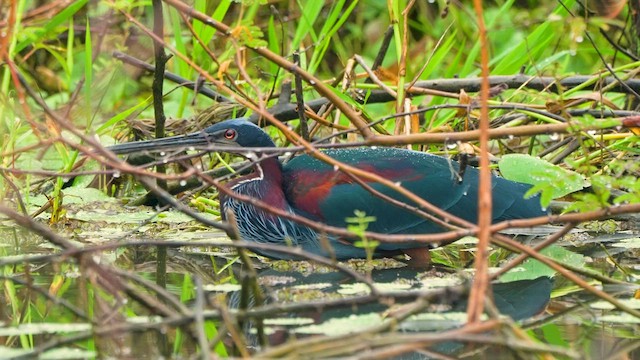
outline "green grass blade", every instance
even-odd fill
[[[87,4],[88,0],[78,0],[69,5],[62,11],[56,15],[49,21],[46,24],[43,28],[37,29],[25,39],[19,42],[14,49],[16,53],[21,51],[28,46],[41,41],[42,40],[47,37],[52,37],[58,34],[57,28],[64,23],[68,22],[70,18],[74,15]]]
[[[297,50],[305,36],[310,35],[314,43],[317,41],[317,37],[313,29],[313,25],[315,24],[324,5],[324,1],[308,0],[298,2],[300,9],[301,17],[292,42],[290,50]]]

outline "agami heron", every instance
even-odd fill
[[[416,214],[409,209],[390,204],[384,196],[404,202],[409,200],[395,190],[376,182],[365,183],[383,197],[378,196],[358,183],[354,178],[326,163],[306,154],[297,156],[283,164],[276,156],[259,156],[249,148],[275,148],[273,140],[261,128],[245,119],[233,119],[217,123],[199,132],[167,138],[119,144],[108,148],[118,154],[213,145],[235,146],[241,149],[237,152],[254,161],[252,173],[229,181],[228,186],[235,192],[259,199],[273,207],[325,224],[337,227],[347,227],[347,218],[353,218],[356,209],[376,220],[367,224],[367,231],[388,234],[427,234],[446,231],[443,226]],[[325,153],[338,161],[373,173],[399,184],[434,205],[462,219],[475,223],[478,216],[478,169],[469,167],[460,179],[458,173],[460,166],[457,162],[443,157],[404,149],[375,147],[326,150]],[[234,213],[239,233],[244,240],[260,243],[289,244],[315,254],[335,257],[340,260],[366,257],[365,248],[354,246],[353,240],[323,233],[289,219],[280,217],[232,197],[221,194],[220,203],[223,216],[228,209]],[[493,207],[492,212],[493,221],[537,217],[545,214],[537,197],[524,198],[531,186],[492,176]],[[375,248],[375,256],[393,255],[404,252],[416,257],[416,249],[425,249],[430,244],[413,242],[397,243],[382,243]],[[288,259],[291,256],[272,251],[256,251],[271,258]],[[327,251],[327,242],[334,251]]]

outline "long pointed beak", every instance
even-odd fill
[[[216,144],[223,145],[219,142],[216,142],[212,137],[212,136],[203,131],[198,132],[185,135],[181,135],[151,140],[124,143],[106,147],[111,151],[117,154],[128,154],[142,152],[155,152],[186,149],[193,148],[201,148]]]

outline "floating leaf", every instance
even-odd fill
[[[577,191],[589,186],[589,182],[581,175],[575,172],[559,167],[539,158],[521,154],[511,154],[503,156],[498,165],[502,176],[506,179],[532,185],[534,186],[527,193],[528,197],[541,192],[541,203],[543,207],[547,207],[552,199],[558,198]]]
[[[598,301],[590,304],[589,306],[594,309],[607,310],[614,310],[616,306],[607,301]],[[625,305],[630,308],[635,309],[640,309],[640,299],[631,298],[629,299],[618,299],[619,302]]]
[[[302,325],[306,325],[313,324],[314,320],[310,318],[298,317],[292,318],[279,318],[265,319],[264,324],[268,326],[287,326]]]
[[[106,195],[104,192],[97,189],[92,188],[88,188],[78,187],[75,186],[64,189],[64,203],[68,205],[69,204],[84,204],[92,202],[115,202],[115,199]]]
[[[629,324],[640,324],[640,319],[630,314],[624,313],[618,314],[611,314],[598,317],[597,320],[600,322],[608,323]]]
[[[335,336],[357,332],[369,327],[380,325],[383,321],[381,315],[376,313],[369,313],[367,314],[351,315],[347,317],[330,319],[319,325],[315,325],[305,326],[291,330],[295,333],[302,334],[323,334]]]
[[[64,324],[60,323],[31,323],[27,324],[22,324],[15,326],[0,328],[0,336],[11,336],[32,335],[50,333],[65,333],[87,331],[91,329],[91,324],[85,323],[68,323]]]
[[[354,284],[342,284],[340,289],[337,291],[339,294],[346,295],[367,294],[371,291],[367,284],[359,283]],[[409,290],[412,286],[410,284],[402,283],[374,283],[375,287],[379,290],[386,291],[398,291]]]
[[[218,284],[214,285],[212,284],[208,284],[202,287],[205,291],[214,292],[227,292],[240,291],[241,289],[241,285],[237,284]]]
[[[37,358],[41,360],[83,359],[96,358],[96,353],[93,351],[67,347],[59,347],[40,354]],[[10,359],[23,357],[24,358],[34,356],[33,350],[25,349],[17,349],[0,346],[0,358],[5,359]]]
[[[437,276],[429,276],[421,278],[420,281],[422,284],[423,288],[435,288],[455,286],[463,284],[464,280],[459,276],[452,274],[453,275]]]
[[[543,276],[551,277],[555,274],[555,270],[551,269],[546,265],[534,259],[530,258],[520,265],[500,277],[500,282],[508,282],[517,280],[534,279]],[[578,267],[582,267],[585,262],[585,256],[572,252],[560,246],[553,245],[541,251],[541,253],[561,263]]]
[[[616,247],[634,249],[640,248],[640,237],[631,237],[633,238],[629,238],[621,240],[612,244],[611,245],[611,246]]]
[[[149,210],[144,210],[133,212],[122,213],[109,209],[103,209],[93,208],[95,209],[84,210],[84,209],[76,211],[72,209],[68,214],[68,218],[77,220],[90,222],[99,221],[110,223],[123,224],[129,223],[154,222],[174,224],[186,223],[194,219],[178,211],[167,211],[159,214],[155,211]],[[212,219],[216,218],[208,214],[201,214],[201,216]]]
[[[61,347],[54,349],[50,350],[39,356],[39,360],[55,360],[78,359],[83,359],[96,358],[96,352],[88,350],[66,347]]]
[[[437,331],[446,330],[463,326],[467,320],[467,314],[464,312],[446,312],[444,313],[423,313],[409,317],[405,322],[399,324],[399,328],[406,331]],[[486,320],[486,314],[481,317]]]

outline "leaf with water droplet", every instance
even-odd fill
[[[551,269],[546,265],[534,259],[528,259],[519,266],[509,271],[500,277],[500,282],[507,282],[528,279],[534,279],[543,276],[547,276],[551,277],[555,274],[555,270]],[[578,268],[584,268],[586,261],[586,256],[572,252],[558,245],[553,245],[542,250],[541,253],[555,260],[560,263],[571,265]]]
[[[581,174],[565,169],[539,158],[523,154],[510,154],[502,157],[498,165],[502,176],[506,179],[532,185],[534,186],[525,194],[530,197],[540,192],[542,206],[546,208],[552,199],[558,198],[577,191],[589,186],[589,183]]]

